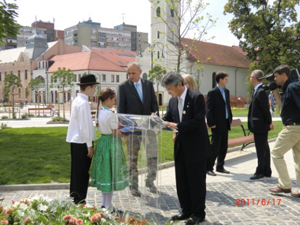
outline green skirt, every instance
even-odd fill
[[[126,163],[125,155],[122,146],[122,140],[119,138],[113,137],[113,134],[103,135],[103,133],[97,142],[95,153],[93,157],[92,171],[91,180],[91,186],[95,187],[105,193],[122,190],[128,186],[128,167]]]

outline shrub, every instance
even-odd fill
[[[8,119],[8,116],[3,116],[0,118],[4,119]]]
[[[54,122],[59,122],[57,121],[62,122],[68,122],[68,120],[67,119],[63,117],[57,116],[58,117],[53,117],[52,120]]]

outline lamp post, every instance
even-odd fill
[[[154,48],[159,45],[163,46],[162,47],[161,50],[162,48],[162,53],[161,58],[165,58],[164,55],[164,44],[161,42],[155,42],[152,44],[151,44],[147,42],[144,41],[142,42],[139,43],[140,52],[139,50],[140,57],[143,57],[141,46],[142,43],[146,43],[148,46],[150,50],[151,62],[151,71],[153,68],[153,58]]]

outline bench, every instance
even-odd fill
[[[38,111],[38,112],[42,111],[44,115],[44,111],[50,110],[49,111],[50,116],[54,116],[55,112],[55,110],[51,108],[47,107],[45,108],[28,108],[28,114],[30,114],[30,111]]]
[[[240,126],[243,132],[243,136],[241,137],[230,139],[228,141],[228,147],[232,147],[237,145],[241,145],[242,144],[241,150],[243,150],[249,144],[254,142],[254,136],[252,135],[248,135],[250,134],[250,130],[247,134],[242,122],[240,119],[234,119],[231,124],[231,128],[232,127]],[[206,124],[207,125],[207,129],[210,130],[211,128]]]

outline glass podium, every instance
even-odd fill
[[[128,180],[128,185],[125,190],[114,192],[114,195],[118,195],[118,202],[113,201],[114,205],[122,207],[118,209],[121,209],[131,217],[146,219],[150,224],[163,224],[164,219],[161,214],[162,207],[167,208],[162,204],[164,201],[161,195],[162,181],[161,172],[158,165],[165,161],[166,157],[166,152],[163,148],[163,134],[167,134],[165,137],[166,141],[173,143],[172,138],[173,132],[163,124],[163,122],[158,116],[149,116],[122,114],[115,113],[115,120],[118,124],[118,131],[113,137],[113,149],[115,150],[112,158],[113,170],[112,174],[116,177],[115,182],[118,182],[118,176],[126,176],[124,180]],[[171,149],[168,149],[169,161],[173,161],[170,155],[173,157],[173,145],[171,144]],[[125,167],[128,171],[123,171]]]

